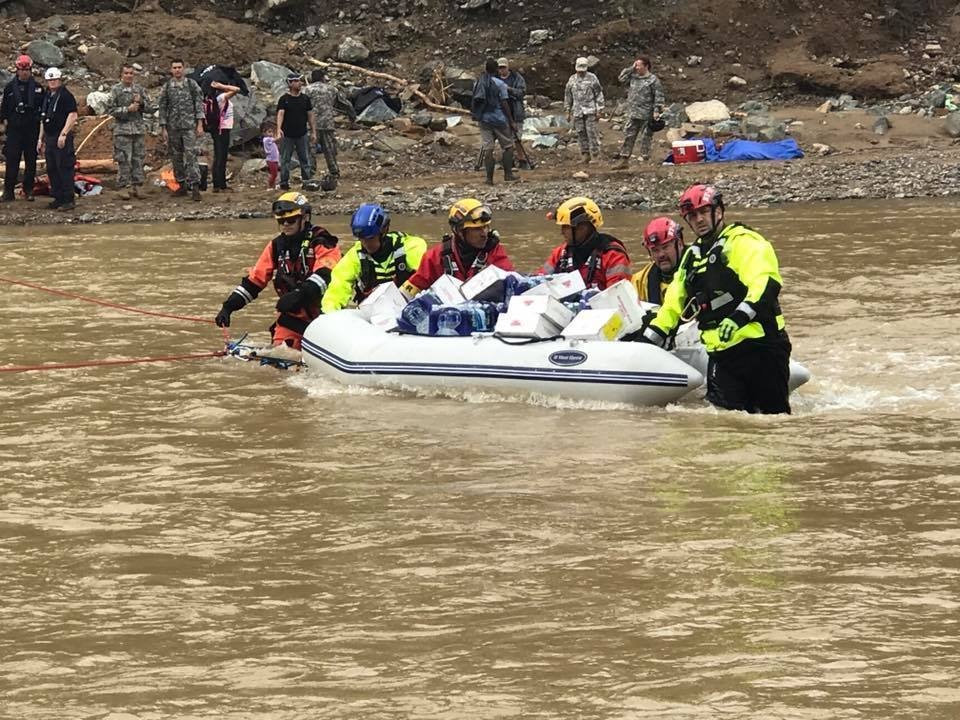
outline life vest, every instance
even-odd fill
[[[274,268],[273,284],[276,291],[281,296],[299,287],[313,271],[315,248],[319,245],[330,248],[337,246],[339,240],[323,227],[311,226],[300,235],[300,240],[279,235],[271,241]]]
[[[664,279],[658,265],[654,262],[649,262],[641,268],[641,270],[633,276],[632,281],[637,290],[641,300],[658,305],[662,304],[665,287],[669,282]]]
[[[454,250],[454,238],[448,234],[443,236],[441,242],[441,261],[445,275],[456,276],[460,275],[465,282],[486,266],[488,256],[499,243],[499,236],[495,230],[488,234],[487,244],[478,252],[470,266],[465,272],[461,272],[457,260],[457,256]]]
[[[685,286],[690,303],[697,311],[698,327],[702,330],[715,329],[723,319],[729,316],[746,297],[747,289],[735,271],[730,268],[722,251],[728,239],[726,232],[741,227],[751,229],[738,223],[730,224],[705,252],[698,242],[688,249],[681,262],[685,275]],[[768,336],[774,336],[779,332],[775,318],[781,314],[779,303],[775,299],[769,313],[759,313],[754,321],[759,322]]]
[[[361,247],[358,250],[357,254],[360,265],[360,273],[357,281],[356,292],[356,301],[360,302],[378,285],[391,279],[398,285],[402,284],[414,274],[407,261],[407,249],[404,241],[407,235],[398,231],[392,231],[384,236],[383,240],[389,242],[392,248],[386,261],[393,261],[386,265],[376,262],[374,258]]]
[[[629,257],[628,253],[623,243],[613,236],[603,233],[596,233],[597,240],[596,245],[585,262],[580,265],[575,264],[573,248],[571,244],[567,244],[556,267],[556,272],[560,273],[578,270],[583,266],[587,266],[587,273],[583,280],[588,288],[594,283],[594,277],[601,264],[603,254],[612,247],[620,250]]]

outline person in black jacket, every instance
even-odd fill
[[[63,84],[61,71],[56,67],[46,69],[44,77],[47,83],[47,92],[43,97],[42,114],[43,132],[40,139],[38,150],[45,148],[45,158],[51,193],[53,200],[49,205],[50,208],[65,211],[73,210],[75,193],[74,180],[76,157],[74,146],[74,130],[77,120],[77,104],[73,95]]]
[[[32,74],[32,59],[27,55],[20,55],[16,61],[16,76],[4,87],[0,104],[0,122],[6,122],[6,141],[4,153],[6,164],[4,187],[0,202],[13,201],[15,188],[19,177],[19,166],[22,158],[24,163],[23,192],[28,201],[32,201],[37,158],[37,147],[40,129],[40,118],[43,90]]]

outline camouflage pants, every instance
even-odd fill
[[[619,155],[623,158],[629,158],[632,154],[635,143],[639,134],[640,146],[640,155],[649,159],[652,135],[651,124],[651,117],[638,118],[634,117],[629,117],[624,128],[624,140]]]
[[[595,114],[586,114],[573,118],[573,124],[577,132],[581,154],[585,155],[589,155],[593,158],[600,158],[600,135],[598,121]]]
[[[144,135],[114,135],[114,159],[118,166],[117,187],[126,187],[131,184],[140,185],[144,184],[145,140]]]
[[[168,149],[172,163],[175,177],[178,183],[192,189],[199,185],[200,175],[197,157],[197,137],[195,127],[184,129],[175,129],[167,128],[168,136]]]
[[[321,129],[317,131],[318,137],[318,151],[323,154],[327,167],[329,175],[335,177],[339,177],[340,173],[337,161],[337,144],[334,130],[329,130]]]

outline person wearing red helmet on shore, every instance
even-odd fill
[[[633,275],[632,281],[636,288],[641,301],[661,305],[666,290],[673,277],[685,249],[682,228],[677,222],[667,217],[658,217],[648,223],[643,234],[643,243],[650,256],[650,262]]]
[[[722,194],[712,185],[696,184],[682,193],[679,205],[681,215],[698,237],[683,255],[657,314],[644,329],[641,339],[663,347],[680,322],[696,319],[702,341],[708,352],[707,399],[717,407],[754,413],[790,413],[788,394],[789,364],[791,347],[779,301],[782,282],[777,257],[772,245],[759,232],[739,223],[726,223]]]
[[[22,158],[24,163],[23,194],[28,201],[32,201],[38,153],[37,145],[40,133],[42,105],[44,90],[34,78],[32,72],[33,60],[27,55],[20,55],[15,62],[16,74],[3,89],[0,104],[0,123],[6,123],[6,140],[4,151],[6,166],[3,191],[0,202],[14,201],[14,194],[19,175],[19,166]]]

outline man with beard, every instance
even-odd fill
[[[666,217],[658,217],[650,222],[646,227],[643,234],[643,243],[649,254],[651,261],[631,278],[638,292],[640,300],[658,305],[662,303],[666,289],[671,281],[686,247],[683,241],[682,227],[675,221]]]

